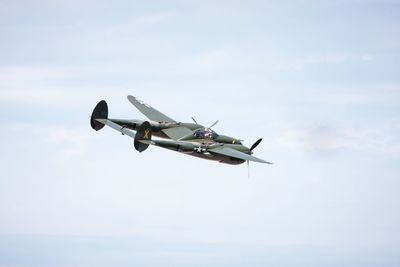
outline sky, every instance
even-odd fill
[[[400,72],[400,2],[395,0],[193,1],[185,0],[163,1],[45,1],[18,1],[0,0],[0,168],[0,266],[214,266],[400,266]],[[274,162],[274,165],[251,163],[249,179],[246,165],[230,166],[152,147],[140,154],[135,151],[132,140],[108,128],[95,132],[89,126],[90,113],[99,100],[107,100],[111,118],[146,119],[125,98],[133,94],[177,121],[190,122],[193,115],[200,124],[209,125],[219,119],[215,132],[241,138],[248,147],[261,136],[264,140],[255,151],[255,156]]]

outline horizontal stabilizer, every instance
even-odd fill
[[[133,138],[135,138],[135,133],[128,129],[115,123],[110,120],[106,119],[96,119],[97,122],[102,124],[103,126],[106,125],[116,130],[125,135],[129,136]]]

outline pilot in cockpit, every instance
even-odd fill
[[[204,135],[205,139],[212,139],[212,130],[208,128],[205,128],[204,131]]]
[[[196,139],[215,139],[219,136],[218,135],[216,132],[209,128],[203,128],[205,129],[200,129],[194,132],[194,134],[193,134]]]

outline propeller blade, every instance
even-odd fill
[[[250,173],[249,160],[247,160],[247,167],[248,175],[248,179],[250,179]]]
[[[199,125],[197,121],[192,117],[191,118],[195,123],[195,124]]]
[[[218,120],[215,122],[210,126],[207,128],[211,128],[216,125],[219,121]]]
[[[251,146],[250,151],[251,151],[257,147],[260,143],[262,140],[262,138],[259,139]]]

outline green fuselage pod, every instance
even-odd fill
[[[216,132],[209,128],[206,128],[201,125],[192,123],[161,122],[153,121],[149,121],[151,126],[153,135],[161,138],[165,138],[170,139],[166,132],[168,133],[168,129],[173,129],[182,128],[189,129],[188,134],[178,139],[181,141],[186,141],[195,139],[199,140],[205,138],[207,138],[216,142],[227,144],[236,144],[241,145],[240,139],[234,138],[229,136],[216,134]],[[135,119],[130,120],[128,119],[110,119],[111,121],[121,126],[131,130],[137,131],[144,121]]]
[[[149,121],[149,122],[151,126],[153,135],[161,138],[165,138],[169,139],[169,137],[165,132],[164,134],[163,130],[172,129],[174,129],[178,127],[183,127],[189,129],[190,135],[192,135],[191,132],[203,126],[191,123],[160,122],[156,121]],[[108,119],[111,121],[121,126],[131,130],[137,131],[144,121],[135,119],[130,120],[128,119]]]

